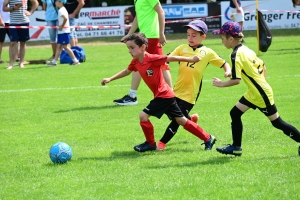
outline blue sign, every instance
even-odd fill
[[[206,17],[208,14],[207,4],[192,4],[188,5],[182,5],[166,6],[162,6],[165,13],[165,17],[166,19],[183,18],[203,17]]]

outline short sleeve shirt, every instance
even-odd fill
[[[159,26],[158,15],[154,8],[157,4],[160,4],[159,0],[135,0],[135,6],[136,14],[138,22],[138,25],[140,32],[144,33],[147,38],[159,38]]]
[[[56,8],[55,6],[54,8],[55,3],[54,5],[55,0],[42,0],[42,2],[46,4],[46,8],[45,19],[47,21],[53,20],[57,20],[58,18],[58,12]]]
[[[234,50],[230,55],[232,74],[232,79],[243,79],[246,84],[248,88],[247,92],[244,95],[245,98],[252,103],[260,108],[264,108],[274,104],[273,93],[271,86],[267,83],[263,73],[264,68],[264,64],[262,60],[256,56],[255,52],[247,47],[240,44]]]
[[[221,58],[211,49],[206,47],[207,46],[200,45],[196,48],[191,48],[188,44],[184,44],[177,47],[169,56],[179,56],[192,57],[196,55],[200,57],[200,61],[195,63],[181,62],[180,61],[179,66],[177,80],[174,87],[174,91],[176,95],[176,97],[181,99],[194,105],[200,93],[201,85],[205,69],[206,69],[209,63],[217,67],[221,68],[226,62],[225,60]]]
[[[128,67],[128,70],[133,71],[138,71],[144,81],[153,93],[154,94],[154,98],[171,98],[175,97],[175,95],[173,91],[170,87],[165,81],[162,72],[162,67],[164,66],[167,59],[167,56],[154,54],[150,54],[146,52],[144,59],[142,63],[140,63],[138,59],[133,59]]]

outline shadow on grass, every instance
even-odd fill
[[[79,157],[78,160],[83,161],[87,160],[104,161],[114,161],[116,159],[128,159],[128,158],[132,159],[139,158],[141,155],[142,154],[134,151],[114,151],[116,152],[112,152],[110,156],[100,157]],[[142,155],[150,155],[148,154],[152,152],[148,152],[146,153]]]
[[[212,157],[206,160],[193,162],[182,163],[175,163],[166,164],[164,163],[160,165],[154,165],[147,167],[150,169],[154,169],[169,168],[180,167],[178,168],[187,167],[192,167],[204,165],[222,165],[227,163],[231,161],[233,157]]]
[[[108,109],[115,108],[119,108],[119,106],[114,105],[110,105],[106,106],[107,105],[103,106],[91,106],[76,108],[64,110],[55,111],[54,113],[62,113],[66,112],[79,111],[94,110],[99,110]]]

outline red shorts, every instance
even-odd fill
[[[163,55],[163,53],[162,46],[161,46],[158,38],[148,38],[148,45],[147,52],[151,54],[156,54]],[[170,68],[167,64],[163,66],[162,65],[162,70],[170,70]]]
[[[163,51],[158,38],[148,38],[148,45],[147,52],[151,54],[156,54],[163,55]]]

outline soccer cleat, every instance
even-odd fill
[[[228,144],[228,145],[224,147],[216,148],[216,150],[220,153],[228,155],[227,154],[238,156],[241,156],[242,154],[242,148],[240,147],[235,146]]]
[[[191,121],[192,121],[197,124],[199,118],[198,114],[192,114],[191,116],[190,114]]]
[[[134,146],[134,150],[138,152],[142,152],[156,150],[156,145],[155,143],[152,147],[146,140],[144,143]]]
[[[211,135],[210,134],[210,139],[208,141],[201,144],[202,146],[204,143],[205,147],[204,150],[211,150],[213,146],[217,140],[216,137],[215,137]]]
[[[134,105],[138,104],[137,98],[135,98],[137,97],[133,98],[128,95],[125,95],[123,98],[115,100],[113,102],[118,105]]]
[[[52,62],[50,62],[46,64],[48,65],[46,66],[57,66],[57,64]]]
[[[298,152],[299,157],[300,155],[300,147],[299,145]]]
[[[166,144],[160,141],[159,141],[157,145],[156,151],[157,150],[165,150],[166,146]]]

